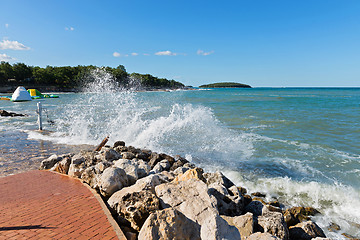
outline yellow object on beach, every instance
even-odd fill
[[[6,97],[0,97],[0,100],[12,100],[10,98]]]

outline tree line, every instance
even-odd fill
[[[47,66],[44,68],[37,66],[29,66],[23,63],[14,63],[12,66],[10,63],[2,61],[0,64],[0,81],[1,85],[16,84],[32,84],[50,86],[54,86],[64,88],[75,88],[80,87],[85,83],[92,80],[91,76],[91,72],[99,68],[93,65],[83,66],[65,66],[61,67]],[[102,67],[103,70],[110,74],[116,82],[123,86],[127,86],[136,80],[143,88],[181,88],[185,86],[183,84],[174,80],[169,80],[165,78],[160,78],[150,75],[151,74],[128,73],[123,65],[120,65],[115,68],[109,67]]]

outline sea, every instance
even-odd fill
[[[119,139],[133,146],[173,155],[180,154],[206,171],[221,171],[238,186],[245,187],[249,192],[260,192],[266,194],[266,201],[277,200],[287,206],[313,206],[322,213],[313,218],[330,239],[346,239],[341,233],[346,233],[360,239],[360,88],[270,88],[232,89],[203,89],[147,92],[127,90],[115,86],[111,78],[102,77],[78,93],[58,93],[59,98],[35,100],[28,102],[0,101],[0,109],[12,112],[27,114],[27,117],[0,117],[0,171],[3,176],[38,167],[42,159],[53,154],[59,154],[95,146],[108,136],[110,145]],[[43,105],[43,132],[37,131],[38,127],[36,110],[38,101]],[[327,229],[334,222],[342,228],[334,232]]]

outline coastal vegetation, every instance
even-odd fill
[[[251,88],[251,86],[246,84],[231,82],[218,82],[220,83],[207,84],[199,86],[201,88]]]
[[[80,87],[85,83],[92,80],[90,76],[91,71],[99,68],[93,65],[83,66],[80,65],[76,66],[64,66],[60,67],[48,66],[44,67],[34,66],[29,66],[23,63],[16,63],[11,65],[10,63],[2,61],[0,64],[0,84],[3,86],[26,85],[54,87],[60,89],[76,89]],[[127,86],[135,81],[143,88],[147,89],[176,88],[181,88],[185,86],[183,84],[174,80],[169,80],[165,78],[159,78],[148,74],[132,73],[128,73],[123,65],[120,65],[115,68],[109,67],[101,67],[104,71],[111,74],[116,82],[123,86]]]

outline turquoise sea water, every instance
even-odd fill
[[[276,198],[288,205],[314,206],[324,214],[314,218],[326,232],[327,236],[337,239],[343,238],[340,233],[345,232],[360,237],[359,225],[360,221],[360,88],[264,88],[242,89],[222,89],[162,92],[141,92],[117,91],[100,83],[102,87],[93,92],[59,94],[61,98],[41,100],[47,111],[49,119],[56,123],[53,127],[45,123],[44,128],[54,132],[48,135],[43,135],[36,132],[36,101],[20,103],[0,101],[0,109],[29,114],[27,118],[0,118],[0,133],[6,131],[26,131],[30,139],[39,139],[68,144],[98,144],[105,136],[110,135],[110,141],[123,140],[128,144],[170,154],[180,154],[209,171],[221,170],[237,184],[246,187],[250,192],[259,191],[266,193],[268,200]],[[343,229],[336,233],[330,232],[325,229],[332,222],[339,224]]]

